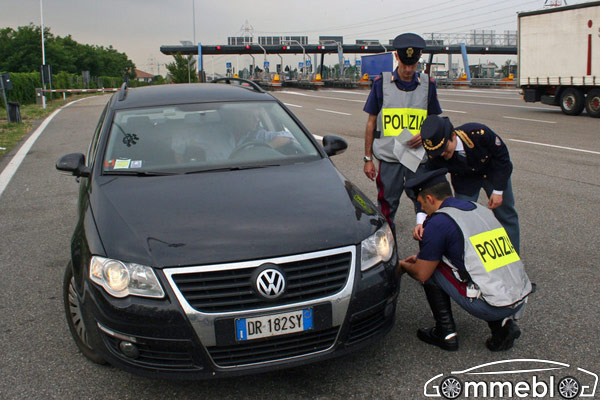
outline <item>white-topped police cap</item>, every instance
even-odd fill
[[[393,47],[397,52],[401,61],[405,64],[410,65],[417,63],[421,56],[422,51],[426,46],[425,40],[419,35],[412,33],[404,33],[396,37],[393,42]]]

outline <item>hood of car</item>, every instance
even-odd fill
[[[107,257],[159,267],[210,264],[257,259],[316,251],[358,243],[371,234],[382,224],[382,218],[368,199],[338,172],[327,158],[306,163],[244,170],[212,172],[184,175],[146,177],[128,176],[101,176],[91,187],[90,198],[93,214]]]

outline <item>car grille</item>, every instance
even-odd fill
[[[382,303],[375,308],[369,315],[358,318],[352,318],[350,333],[347,342],[348,345],[352,345],[367,339],[379,333],[386,324],[385,309],[385,303]]]
[[[234,345],[208,347],[207,349],[210,355],[217,366],[224,367],[238,366],[272,361],[310,354],[326,350],[333,346],[335,342],[339,328],[335,327],[326,330],[315,332],[312,331],[278,337],[274,337],[263,339],[258,339]]]
[[[106,334],[102,332],[105,343],[112,353],[127,362],[145,368],[156,369],[168,371],[189,371],[202,369],[202,367],[195,364],[192,355],[193,347],[191,342],[187,340],[179,340],[148,338],[137,338],[136,346],[139,351],[139,356],[134,359],[123,354],[119,348],[120,339]]]
[[[184,297],[191,307],[201,312],[228,312],[269,307],[316,299],[328,296],[342,290],[348,278],[352,260],[352,253],[348,252],[315,258],[277,264],[284,272],[286,276],[286,292],[275,301],[269,301],[254,292],[251,280],[251,276],[256,268],[231,269],[215,271],[183,273],[173,274],[173,280]]]

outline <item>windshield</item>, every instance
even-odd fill
[[[102,169],[104,173],[144,174],[152,172],[173,173],[197,172],[219,169],[230,169],[244,167],[258,167],[297,162],[320,158],[318,151],[302,130],[277,102],[228,102],[178,105],[118,111],[113,120]]]

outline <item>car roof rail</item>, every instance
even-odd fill
[[[125,99],[127,92],[127,81],[125,81],[121,86],[119,92],[118,101],[122,101]]]
[[[248,88],[261,93],[266,93],[258,84],[250,80],[245,79],[241,78],[227,77],[221,77],[223,78],[218,78],[212,81],[212,83],[223,82],[227,84],[234,84],[238,85],[242,87]]]

